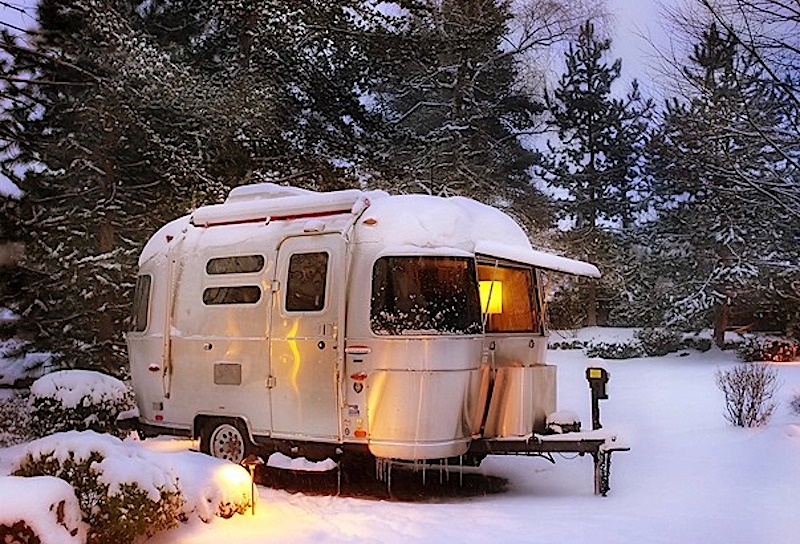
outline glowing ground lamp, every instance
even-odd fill
[[[250,454],[245,459],[241,461],[241,465],[245,467],[249,470],[251,479],[251,511],[252,515],[255,515],[255,471],[257,467],[265,464],[262,458],[254,454]]]
[[[503,311],[502,305],[503,297],[503,286],[501,281],[491,281],[488,280],[479,282],[479,289],[482,309],[485,314],[501,314]]]

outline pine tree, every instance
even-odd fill
[[[30,166],[18,184],[26,194],[15,208],[11,229],[25,242],[24,281],[18,292],[5,294],[36,341],[34,347],[58,353],[64,366],[95,366],[116,372],[124,362],[123,334],[128,317],[137,257],[148,237],[163,223],[199,205],[219,201],[231,186],[253,180],[289,181],[315,188],[335,188],[347,183],[339,164],[359,160],[360,133],[369,122],[355,92],[363,59],[347,25],[351,19],[342,2],[288,2],[146,3],[106,0],[71,2],[43,0],[39,7],[39,34],[31,47],[15,50],[15,61],[34,68],[30,86],[36,94],[36,116],[23,103],[8,112],[19,129],[15,136],[20,152],[13,161]]]
[[[656,194],[659,200],[658,247],[663,256],[665,278],[670,278],[672,306],[667,319],[676,323],[707,324],[713,316],[716,343],[721,345],[732,306],[760,311],[783,305],[784,311],[797,305],[800,294],[791,286],[798,276],[795,242],[800,226],[800,216],[791,205],[792,195],[776,193],[773,188],[796,184],[797,173],[785,159],[781,148],[787,134],[781,108],[781,97],[764,79],[748,54],[740,50],[735,39],[712,24],[702,35],[682,73],[694,92],[687,102],[675,100],[668,103],[663,123],[648,150]],[[776,144],[765,145],[764,138]]]
[[[516,51],[504,51],[501,43],[508,31],[511,4],[507,1],[445,0],[441,2],[422,2],[409,8],[407,31],[399,33],[394,43],[397,61],[389,68],[377,95],[380,109],[393,130],[388,136],[384,154],[389,166],[387,185],[402,192],[422,192],[439,195],[467,195],[495,204],[512,205],[518,216],[527,216],[543,225],[549,224],[548,203],[531,185],[529,169],[535,162],[536,156],[519,142],[518,135],[535,125],[543,108],[520,90],[517,80]]]
[[[603,226],[615,224],[624,228],[632,226],[643,189],[639,184],[642,177],[642,156],[653,105],[651,101],[642,98],[635,80],[625,98],[615,98],[612,91],[613,84],[620,77],[621,59],[610,64],[604,60],[611,47],[610,40],[597,38],[592,21],[587,21],[582,27],[576,44],[571,45],[565,55],[566,70],[548,101],[548,109],[551,116],[550,126],[557,134],[557,141],[550,141],[538,171],[542,178],[553,187],[565,191],[568,197],[558,202],[560,218],[573,220],[575,227],[569,232],[567,244],[581,252],[583,257],[613,270],[611,259],[614,244],[621,243],[612,232],[601,232]],[[597,323],[597,294],[595,284],[587,282],[582,292],[586,302],[586,321],[590,326]],[[612,275],[602,281],[603,298],[613,298]]]

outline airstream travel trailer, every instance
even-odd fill
[[[267,183],[235,188],[223,204],[203,207],[162,227],[147,244],[140,258],[133,329],[128,336],[131,369],[139,410],[138,428],[147,434],[168,432],[199,437],[202,451],[237,462],[255,448],[315,459],[360,450],[380,459],[420,461],[472,457],[479,460],[488,453],[555,451],[532,439],[545,432],[547,415],[556,411],[556,368],[545,363],[546,331],[543,316],[543,270],[599,277],[595,266],[533,250],[523,230],[502,211],[462,197],[399,196],[354,190],[320,193]],[[602,439],[560,450],[599,453]]]

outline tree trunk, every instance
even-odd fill
[[[597,289],[595,281],[592,280],[588,280],[587,291],[587,301],[586,299],[587,309],[586,326],[591,327],[597,326]]]
[[[714,328],[713,335],[714,343],[721,349],[724,345],[725,332],[727,328],[730,312],[730,307],[727,299],[715,306],[714,310],[715,314],[714,319]]]

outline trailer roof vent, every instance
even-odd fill
[[[226,200],[227,203],[257,200],[268,199],[273,199],[314,194],[314,192],[300,188],[283,186],[272,183],[260,183],[237,187],[231,190]]]

